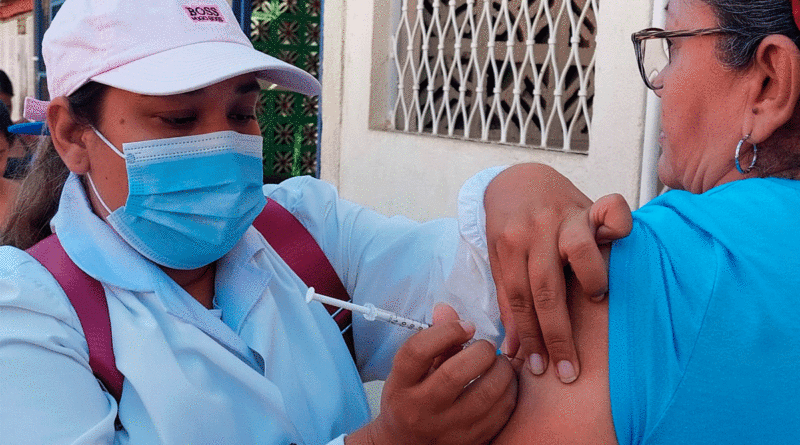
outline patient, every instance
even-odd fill
[[[543,376],[522,372],[517,409],[495,444],[662,443],[796,443],[800,425],[797,402],[800,397],[800,180],[800,34],[799,27],[800,1],[795,0],[670,0],[667,5],[666,31],[648,29],[633,35],[644,82],[662,99],[660,180],[673,189],[634,213],[632,235],[613,244],[609,253],[609,297],[602,305],[572,297],[570,310],[583,373],[571,386],[559,383],[552,365]],[[661,66],[657,64],[663,48],[669,52]]]

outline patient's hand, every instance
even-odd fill
[[[572,335],[565,290],[564,267],[570,265],[584,292],[599,302],[607,290],[607,265],[597,245],[626,236],[631,230],[631,210],[621,195],[608,195],[594,203],[563,176],[548,166],[537,164],[521,164],[509,168],[496,177],[488,187],[485,195],[486,229],[491,268],[497,289],[502,321],[507,332],[504,352],[529,358],[528,367],[536,375],[545,373],[549,362],[556,364],[556,374],[562,382],[569,383],[577,379],[580,369]]]
[[[475,332],[474,325],[460,321],[454,311],[447,306],[438,305],[434,314],[434,325],[414,335],[399,349],[382,392],[381,410],[377,419],[345,439],[348,445],[361,443],[382,444],[477,444],[489,442],[506,423],[514,407],[517,391],[516,376],[507,359],[495,354],[496,348],[484,339],[462,349],[461,345],[471,339]]]

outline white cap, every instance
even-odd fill
[[[42,47],[46,67],[50,97],[68,96],[88,82],[93,81],[135,93],[150,95],[168,95],[193,91],[245,73],[255,72],[257,77],[290,90],[309,95],[320,94],[320,85],[317,79],[305,71],[256,50],[239,26],[228,3],[224,0],[66,0],[45,34]]]

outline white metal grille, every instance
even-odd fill
[[[400,3],[391,44],[391,55],[394,71],[391,80],[390,125],[395,130],[580,152],[588,150],[594,87],[595,45],[597,0],[400,0],[393,0]]]

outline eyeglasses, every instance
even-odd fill
[[[631,34],[640,73],[646,86],[652,90],[663,88],[662,84],[656,85],[652,82],[670,62],[670,49],[671,45],[670,38],[702,36],[709,35],[728,34],[732,31],[720,28],[708,28],[693,30],[666,31],[659,28],[648,28]]]

